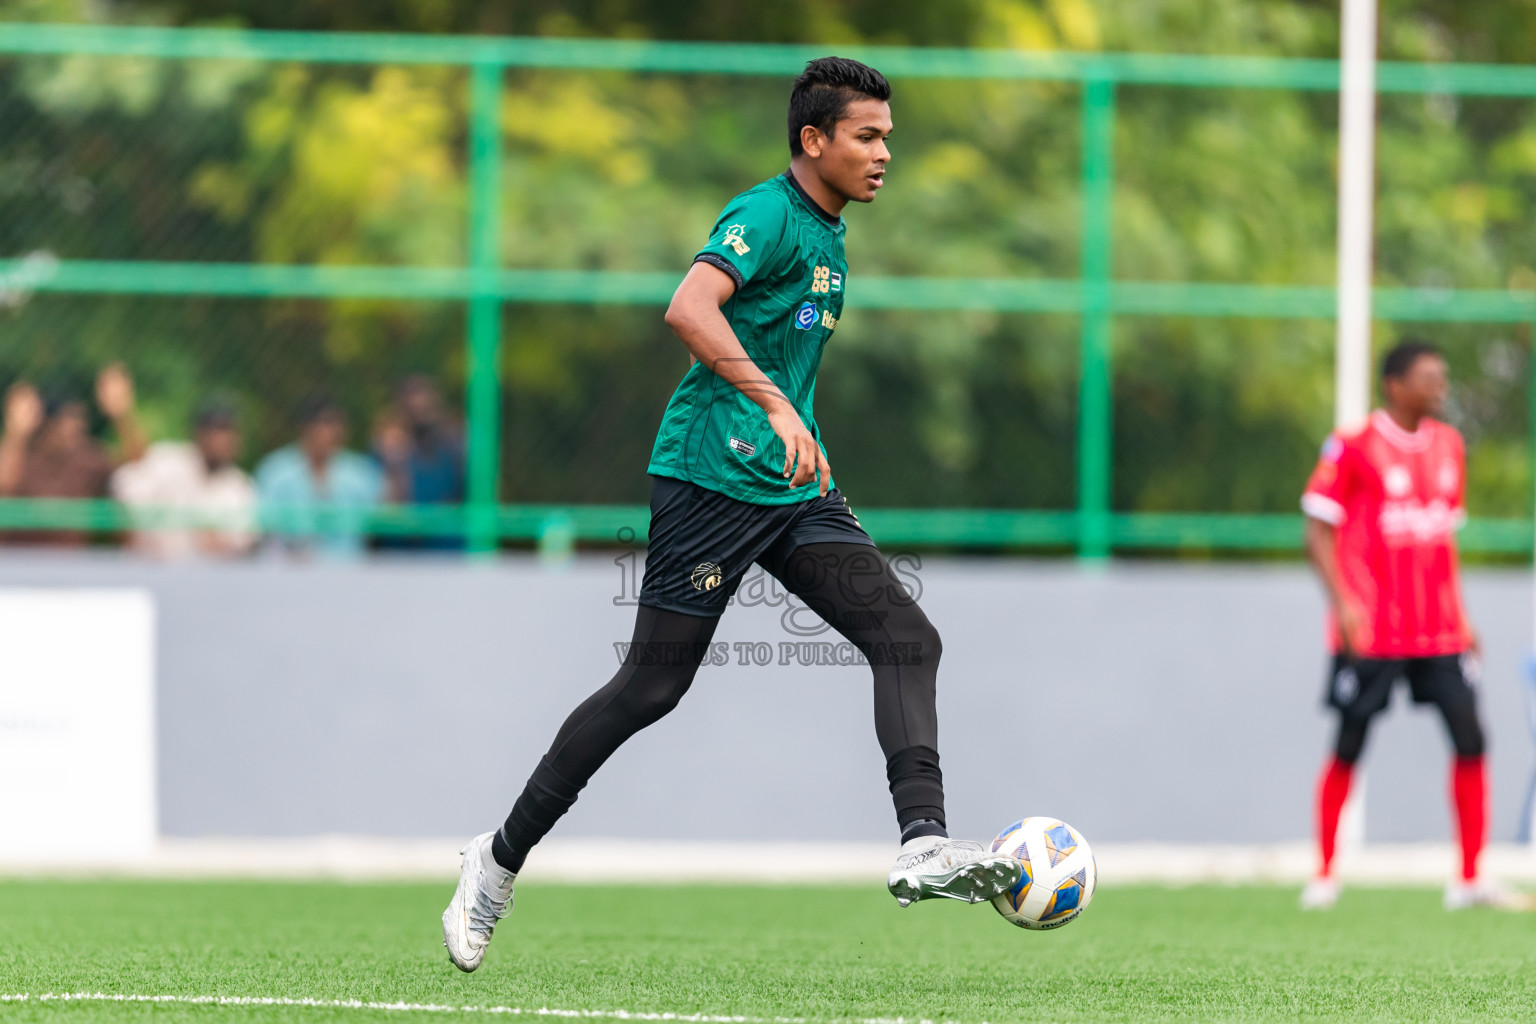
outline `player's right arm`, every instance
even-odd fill
[[[1366,621],[1364,611],[1343,585],[1337,554],[1337,533],[1345,515],[1345,502],[1351,481],[1345,461],[1345,445],[1336,434],[1327,440],[1302,498],[1302,509],[1306,513],[1305,544],[1308,557],[1324,588],[1337,624],[1342,654],[1352,654]]]
[[[1305,541],[1308,557],[1325,590],[1338,625],[1342,653],[1351,654],[1355,645],[1355,639],[1365,622],[1363,611],[1344,589],[1339,576],[1336,549],[1337,526],[1308,515],[1306,519]]]
[[[1454,498],[1455,528],[1458,532],[1465,524],[1467,519],[1466,496],[1466,467],[1465,442],[1459,432],[1447,425],[1442,424],[1441,429],[1448,432],[1453,439],[1454,462],[1458,478]],[[1468,617],[1464,622],[1466,635],[1467,649],[1474,657],[1480,659],[1482,655],[1482,648],[1480,635]],[[1464,607],[1459,591],[1459,578],[1453,585],[1458,588],[1457,601]]]
[[[771,428],[785,444],[786,454],[783,475],[790,480],[789,487],[800,487],[816,479],[821,495],[827,494],[830,468],[821,448],[781,389],[752,362],[720,308],[736,291],[736,281],[716,265],[702,261],[693,264],[672,299],[664,319],[695,359],[741,391],[765,411]]]

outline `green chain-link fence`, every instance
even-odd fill
[[[292,439],[295,407],[317,389],[340,398],[359,448],[401,376],[429,374],[465,412],[469,471],[464,505],[383,508],[370,518],[375,533],[457,533],[478,550],[561,531],[594,542],[645,527],[645,459],[660,412],[687,359],[660,321],[659,312],[723,201],[783,165],[782,114],[788,79],[823,48],[582,40],[376,36],[0,24],[0,258],[0,386],[22,378],[60,394],[86,395],[98,367],[121,359],[133,371],[151,431],[174,435],[202,398],[224,395],[241,412],[249,458]],[[1296,497],[1331,417],[1334,62],[856,47],[845,52],[882,68],[898,88],[891,186],[873,208],[849,210],[850,306],[823,370],[818,407],[838,479],[879,541],[906,545],[1056,548],[1096,558],[1116,549],[1295,549],[1301,536]],[[1470,438],[1471,550],[1519,553],[1531,547],[1531,319],[1536,315],[1535,226],[1536,68],[1381,65],[1378,339],[1417,330],[1445,343],[1459,387],[1455,419]],[[122,528],[124,514],[108,502],[34,502],[0,501],[0,526]]]

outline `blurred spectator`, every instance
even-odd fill
[[[307,403],[301,414],[301,435],[298,442],[268,454],[256,469],[257,496],[262,507],[274,515],[280,528],[274,544],[298,555],[340,559],[357,557],[364,549],[366,513],[384,498],[384,478],[372,458],[343,449],[348,426],[342,409],[330,401],[315,399]]]
[[[0,498],[94,499],[104,497],[113,462],[104,446],[91,435],[87,404],[77,399],[45,401],[35,388],[20,381],[7,394],[3,432],[0,436]],[[125,461],[142,457],[147,442],[135,416],[133,383],[125,368],[116,363],[102,370],[95,383],[98,408],[112,423]],[[79,547],[90,543],[88,531],[13,531],[4,536],[5,543]]]
[[[387,501],[405,504],[462,504],[465,494],[465,455],[462,431],[448,421],[437,385],[427,376],[415,375],[405,378],[398,387],[393,407],[380,416],[375,425],[374,454],[384,469]],[[452,537],[380,538],[381,546],[404,548],[452,549],[462,547],[462,539]]]
[[[149,520],[160,513],[215,517],[211,520],[179,529],[142,529],[134,533],[131,545],[142,553],[168,560],[195,556],[234,557],[249,552],[257,540],[254,517],[256,493],[249,476],[235,464],[241,441],[234,413],[226,406],[211,403],[199,411],[193,423],[193,441],[163,441],[150,445],[142,459],[124,464],[111,476],[112,495],[131,509],[150,512]]]

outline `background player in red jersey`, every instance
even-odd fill
[[[1405,679],[1415,703],[1435,703],[1444,717],[1455,752],[1451,785],[1462,854],[1459,880],[1449,883],[1444,902],[1449,910],[1480,904],[1525,908],[1525,899],[1477,875],[1478,859],[1486,839],[1488,794],[1484,733],[1477,708],[1478,641],[1465,616],[1459,587],[1455,533],[1464,520],[1464,446],[1459,432],[1438,420],[1448,389],[1447,364],[1437,349],[1428,343],[1408,339],[1390,350],[1382,364],[1383,409],[1375,410],[1364,425],[1337,431],[1328,438],[1302,499],[1308,554],[1330,598],[1329,633],[1334,657],[1325,700],[1341,716],[1335,750],[1324,769],[1317,791],[1317,826],[1321,860],[1319,873],[1301,894],[1304,908],[1331,908],[1340,892],[1332,867],[1338,823],[1372,718],[1387,707],[1393,686]]]

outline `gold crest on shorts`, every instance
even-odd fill
[[[719,565],[711,562],[703,562],[694,568],[691,574],[691,583],[696,590],[704,591],[713,590],[723,582],[723,570]]]

